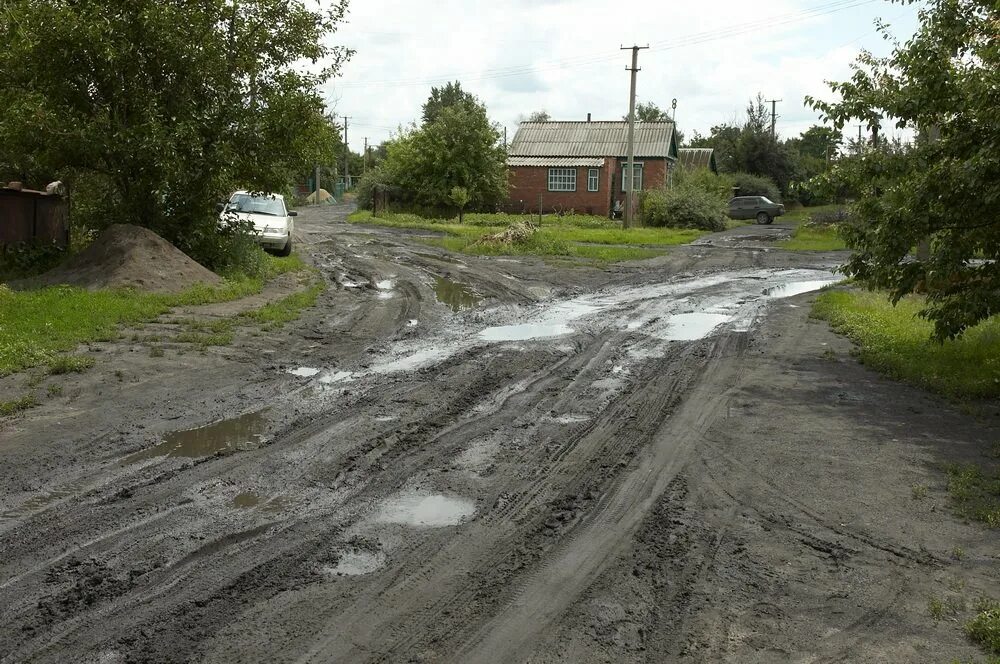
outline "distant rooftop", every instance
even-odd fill
[[[522,122],[507,151],[510,157],[623,157],[627,155],[628,122],[622,121],[570,121]],[[637,158],[677,158],[677,151],[674,139],[674,126],[672,122],[636,122],[634,136],[634,153]]]
[[[687,168],[707,168],[717,173],[718,172],[713,148],[680,148],[678,151],[678,160],[681,166]]]

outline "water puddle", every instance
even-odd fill
[[[419,321],[416,319],[411,319],[407,321],[407,327],[415,327],[418,325]]]
[[[589,416],[577,414],[569,413],[560,416],[554,417],[553,421],[560,424],[575,424],[589,421],[591,419]]]
[[[442,527],[460,524],[475,513],[475,504],[464,499],[437,494],[428,495],[424,494],[408,493],[384,501],[374,518],[377,523],[430,527]]]
[[[300,377],[312,377],[320,373],[320,369],[316,368],[308,367],[299,367],[295,369],[290,369],[286,372],[292,375]]]
[[[234,497],[232,502],[234,507],[242,509],[248,509],[257,507],[259,505],[260,499],[257,494],[248,492],[238,494]]]
[[[325,568],[325,572],[331,575],[342,576],[355,576],[369,574],[385,566],[387,559],[385,553],[381,551],[374,552],[363,550],[349,550],[340,553],[338,563],[334,566]]]
[[[410,371],[439,362],[453,354],[452,350],[444,348],[436,348],[432,347],[412,353],[395,360],[383,363],[372,367],[371,372],[380,374],[397,372],[402,371]]]
[[[479,338],[485,341],[520,341],[532,339],[559,336],[571,333],[575,330],[566,323],[601,309],[601,307],[579,301],[570,301],[550,307],[544,319],[536,322],[491,327],[479,332]]]
[[[669,318],[667,330],[660,337],[670,341],[688,341],[701,339],[709,335],[714,329],[730,320],[731,316],[722,314],[699,312],[677,314]]]
[[[235,496],[232,501],[232,507],[239,509],[259,509],[261,512],[272,513],[280,511],[287,505],[287,500],[282,496],[277,496],[270,498],[261,498],[261,496],[253,492],[244,492]]]
[[[374,284],[376,289],[385,291],[392,290],[394,283],[390,278],[385,280],[380,280]]]
[[[465,285],[454,281],[445,277],[436,277],[434,289],[438,301],[443,303],[450,307],[456,313],[463,309],[473,307],[478,304],[481,298],[473,292]]]
[[[774,298],[783,298],[814,291],[838,282],[834,279],[829,280],[816,280],[793,282],[772,287],[763,290],[763,295]]]
[[[335,372],[332,372],[325,374],[319,378],[319,382],[323,384],[331,384],[345,382],[351,382],[354,376],[354,372],[344,371],[339,371]]]
[[[266,411],[258,411],[193,429],[170,432],[160,444],[125,457],[123,465],[158,457],[173,457],[194,458],[210,456],[217,453],[231,450],[252,449],[259,446],[267,426]]]

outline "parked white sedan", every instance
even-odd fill
[[[273,251],[280,256],[290,255],[292,248],[292,235],[294,231],[294,218],[298,212],[287,210],[282,194],[256,193],[241,190],[234,193],[227,203],[221,204],[217,208],[220,213],[220,225],[231,223],[235,220],[251,222],[260,245],[267,250]]]

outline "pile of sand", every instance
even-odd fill
[[[218,285],[223,281],[220,277],[196,262],[157,234],[147,229],[131,225],[116,224],[109,227],[82,252],[72,257],[63,264],[39,276],[16,285],[20,287],[35,287],[64,284],[95,290],[105,288],[134,288],[148,292],[171,293],[182,291],[200,282],[209,285]]]
[[[337,202],[331,194],[326,190],[321,188],[318,192],[315,191],[309,194],[306,200],[307,204],[317,204],[317,202],[331,205]]]

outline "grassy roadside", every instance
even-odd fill
[[[228,278],[221,287],[197,286],[181,293],[172,295],[145,293],[132,290],[87,291],[83,289],[59,286],[29,291],[14,291],[0,285],[0,377],[39,365],[59,367],[67,362],[59,357],[82,343],[111,340],[117,337],[120,326],[140,324],[152,320],[176,306],[205,304],[235,299],[260,292],[266,281],[282,273],[304,269],[305,265],[297,255],[284,258],[268,256],[263,270],[259,275]]]
[[[971,329],[960,339],[939,344],[929,339],[933,324],[917,316],[923,305],[921,298],[915,296],[904,299],[894,307],[883,293],[848,291],[829,291],[819,295],[813,309],[814,315],[830,322],[834,330],[848,337],[857,344],[857,353],[862,362],[887,375],[959,400],[1000,398],[1000,316],[994,317]]]
[[[811,219],[816,215],[830,215],[842,210],[844,206],[836,204],[820,206],[801,208],[790,211],[778,219],[781,222],[796,224],[791,238],[778,243],[778,247],[788,250],[797,251],[834,251],[848,249],[838,232],[836,224],[810,224]]]
[[[624,230],[617,221],[586,215],[543,215],[539,229],[530,241],[515,245],[498,246],[478,242],[485,235],[500,231],[516,222],[530,219],[537,223],[537,217],[503,214],[466,214],[462,225],[457,220],[427,219],[410,214],[397,213],[373,217],[370,211],[357,211],[348,217],[350,223],[364,223],[390,227],[432,231],[444,233],[445,237],[426,240],[427,243],[453,251],[481,255],[524,255],[581,257],[602,261],[632,260],[652,257],[664,253],[656,248],[685,244],[707,233],[699,230],[643,227]]]

